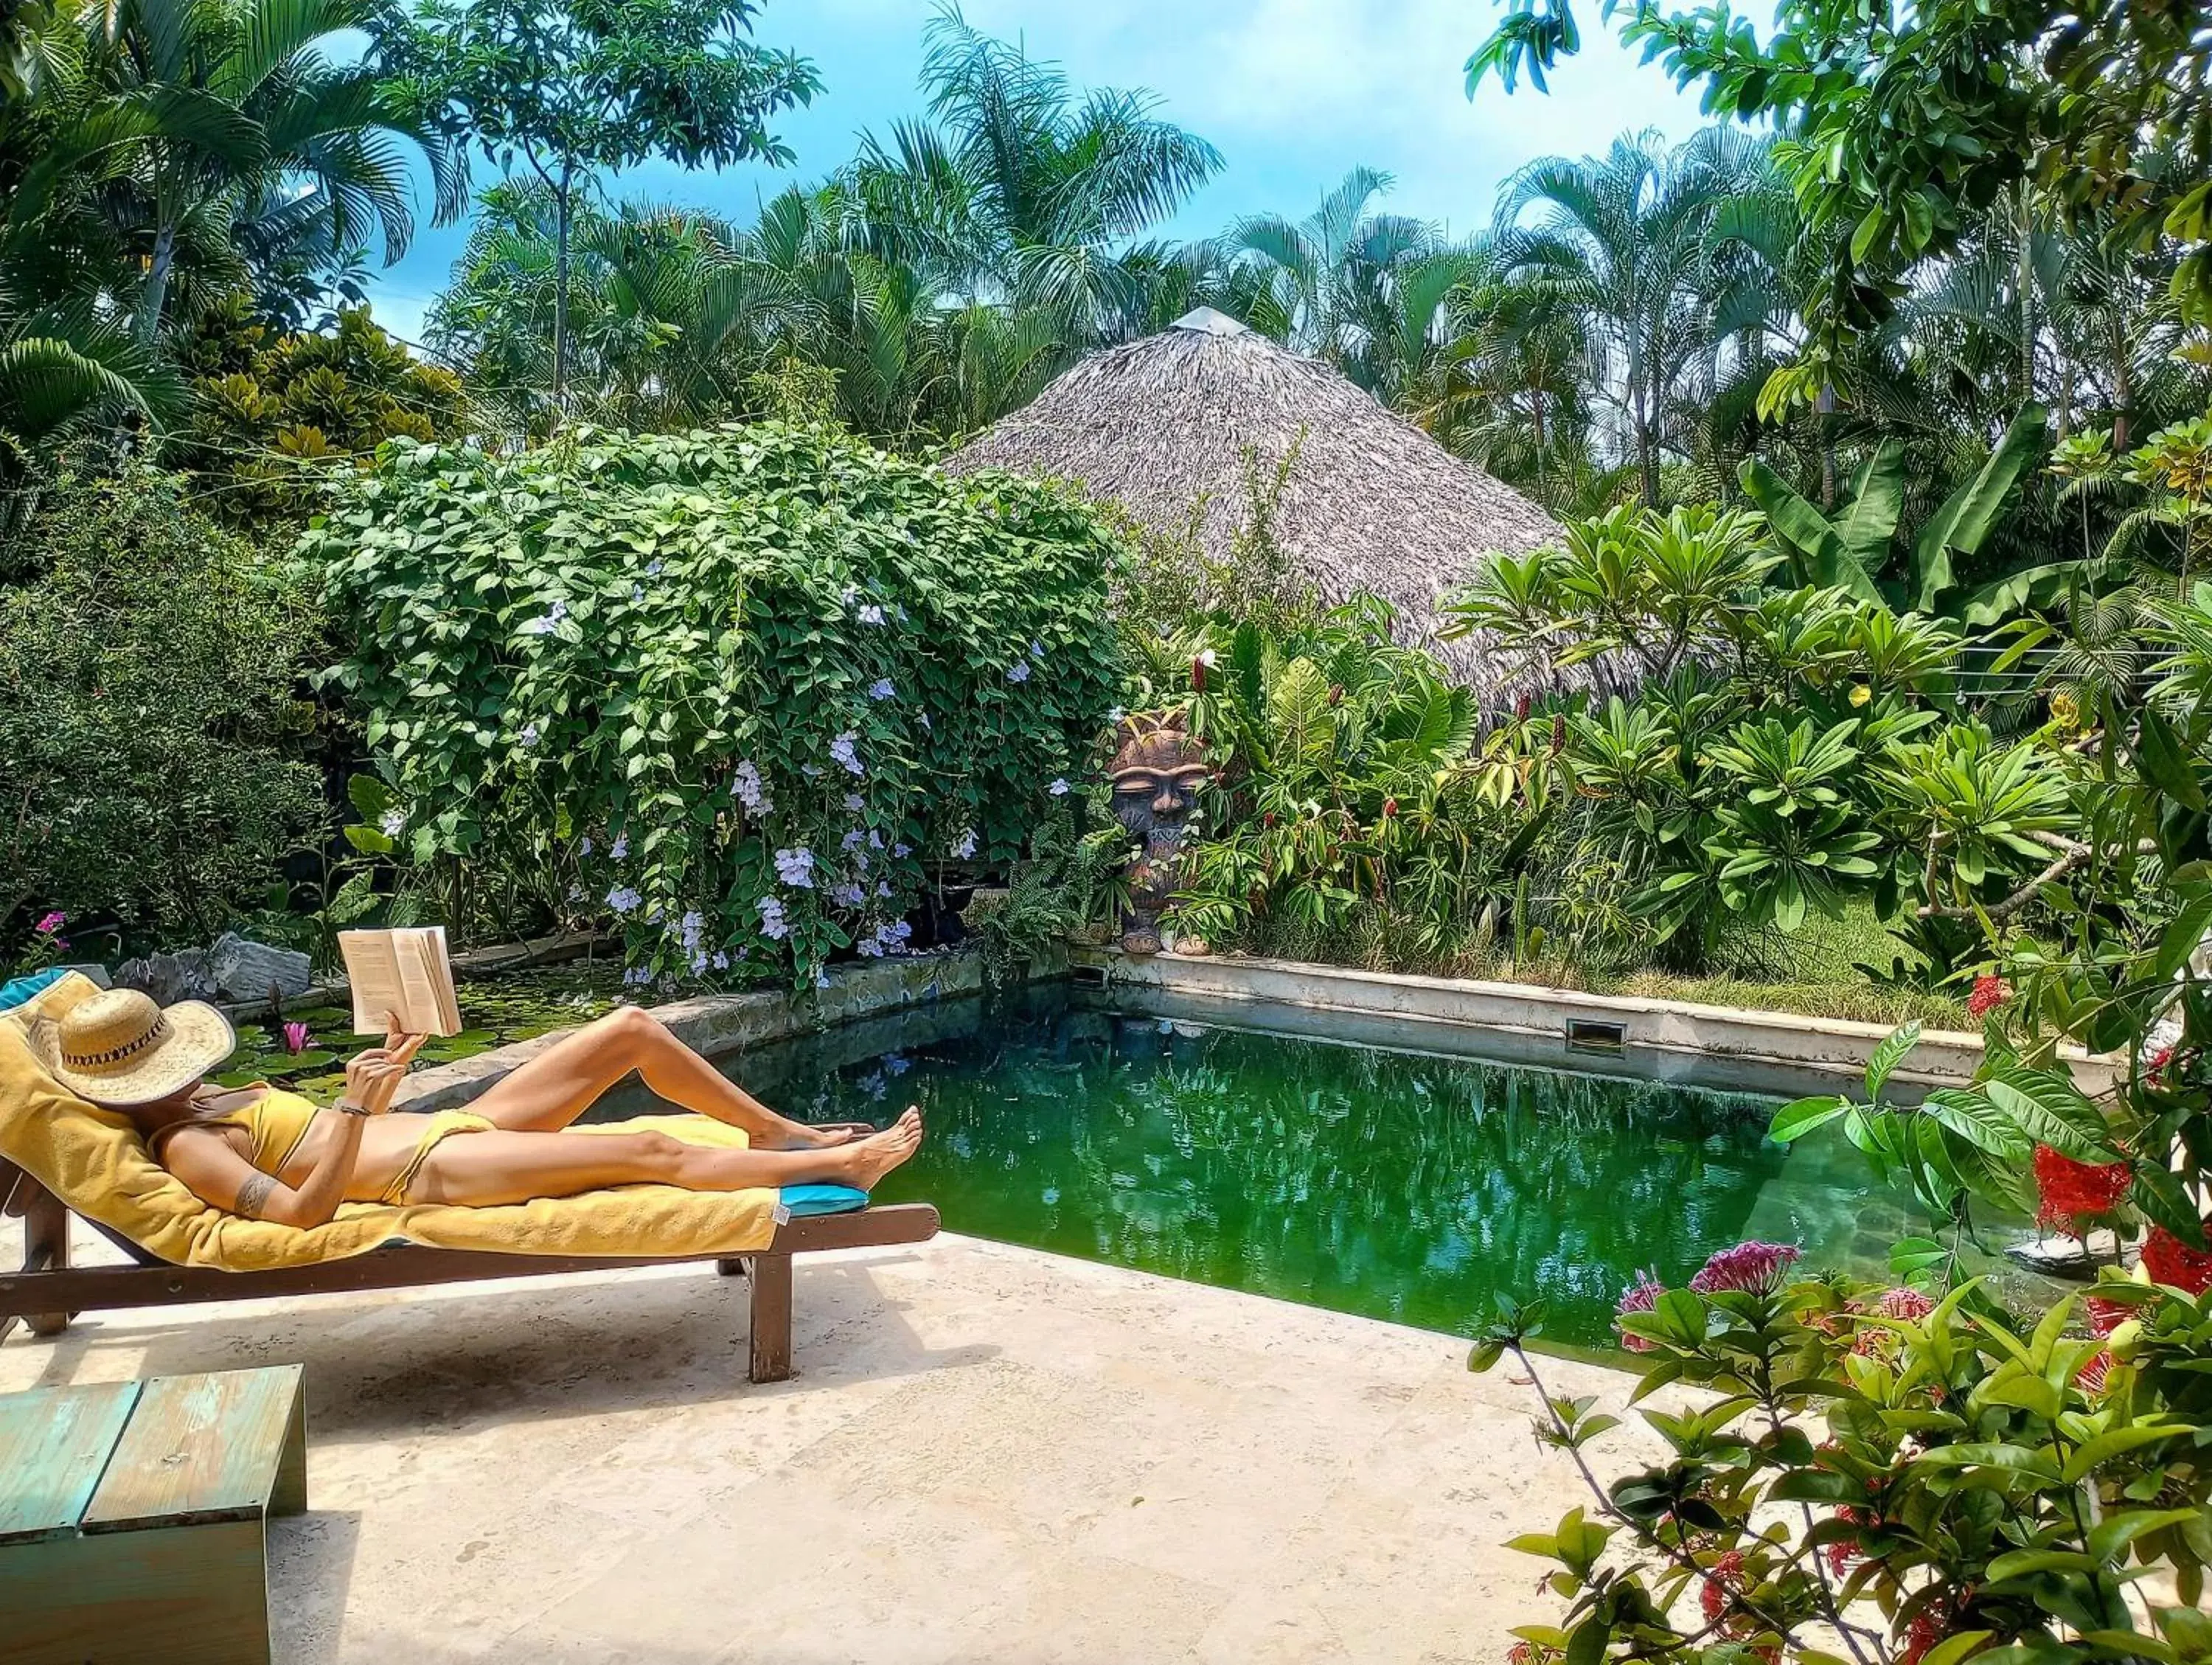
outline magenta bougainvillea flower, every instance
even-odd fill
[[[1715,1253],[1690,1282],[1689,1289],[1702,1295],[1734,1291],[1767,1295],[1778,1288],[1788,1272],[1802,1253],[1796,1245],[1749,1242]]]
[[[55,935],[66,924],[66,914],[59,910],[51,912],[39,920],[33,927],[35,933],[50,937]]]

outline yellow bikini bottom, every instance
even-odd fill
[[[406,1164],[380,1194],[380,1201],[398,1206],[409,1201],[408,1194],[430,1152],[444,1139],[459,1134],[495,1130],[496,1124],[481,1115],[463,1110],[449,1109],[431,1113],[416,1147]]]

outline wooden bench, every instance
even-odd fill
[[[0,1397],[0,1656],[14,1665],[245,1665],[270,1659],[265,1519],[306,1510],[305,1425],[298,1365],[46,1389]]]

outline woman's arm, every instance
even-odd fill
[[[303,1184],[295,1188],[252,1166],[215,1129],[185,1128],[169,1139],[165,1154],[170,1170],[205,1202],[248,1218],[260,1218],[302,1228],[322,1224],[333,1218],[352,1174],[360,1147],[363,1115],[342,1115],[338,1139]]]
[[[328,1223],[343,1200],[358,1158],[363,1124],[368,1115],[384,1114],[424,1037],[392,1032],[385,1047],[367,1049],[350,1061],[346,1071],[347,1091],[337,1106],[339,1133],[302,1184],[295,1188],[257,1169],[238,1155],[227,1139],[173,1139],[169,1153],[173,1172],[204,1200],[245,1217],[306,1228]]]

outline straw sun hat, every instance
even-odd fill
[[[115,987],[86,996],[58,1018],[36,1024],[30,1040],[42,1066],[61,1084],[93,1103],[118,1107],[145,1104],[171,1097],[202,1079],[228,1057],[236,1045],[233,1028],[220,1010],[201,1001],[184,1001],[162,1009],[143,991]]]

